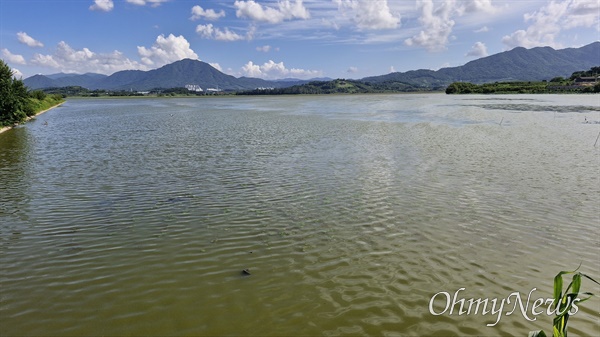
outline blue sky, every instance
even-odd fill
[[[0,0],[0,57],[22,78],[38,74],[93,72],[107,74],[130,69],[151,70],[183,58],[199,59],[228,74],[269,79],[329,77],[334,78],[356,78],[417,69],[435,69],[462,65],[472,60],[521,46],[525,47],[550,46],[556,49],[581,46],[600,40],[600,0],[517,1],[469,0],[234,0],[223,1],[203,0]]]

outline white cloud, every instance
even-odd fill
[[[194,59],[198,59],[198,55],[190,48],[190,44],[182,35],[178,36],[171,34],[169,36],[159,35],[152,47],[148,48],[141,46],[137,47],[142,63],[148,66],[157,67],[183,59],[187,58]]]
[[[223,72],[223,71],[219,63],[209,63],[212,67],[222,72]]]
[[[577,1],[571,1],[569,8],[567,17],[565,19],[565,28],[569,29],[577,27],[591,27],[596,26],[596,29],[600,31],[600,3],[596,0],[581,0]]]
[[[444,63],[437,68],[431,69],[436,71],[443,68],[451,67],[450,66],[452,65],[448,62],[446,62]]]
[[[262,46],[256,47],[257,52],[258,51],[267,53],[268,52],[271,50],[271,46],[269,45],[266,45]]]
[[[566,13],[569,2],[556,3],[553,2],[543,7],[537,12],[524,14],[524,18],[526,22],[533,22],[526,30],[518,30],[514,32],[509,36],[503,36],[502,41],[508,49],[520,46],[528,48],[539,46],[546,46],[559,47],[555,41],[557,34],[562,30],[559,26],[559,22]]]
[[[136,5],[143,6],[147,4],[149,4],[154,7],[160,6],[160,4],[166,2],[171,1],[169,0],[125,0],[129,3]]]
[[[360,70],[356,67],[352,66],[347,70],[347,73],[356,73]]]
[[[474,46],[471,49],[465,56],[476,57],[484,57],[489,55],[485,44],[481,42],[476,42]]]
[[[236,12],[236,16],[240,18],[248,18],[252,20],[271,23],[279,23],[285,20],[299,19],[303,19],[305,20],[310,18],[310,13],[304,6],[302,0],[295,0],[293,3],[289,0],[278,1],[278,8],[263,6],[252,0],[247,1],[235,1],[234,5],[237,9]]]
[[[518,30],[509,35],[505,36],[501,39],[508,50],[518,46],[529,48],[540,46],[548,46],[556,48],[563,48],[562,44],[556,41],[562,31],[578,27],[591,27],[596,26],[596,30],[600,30],[600,3],[596,0],[569,0],[560,2],[552,1],[533,13],[528,13],[524,15],[524,21],[531,24],[525,29]]]
[[[246,36],[236,33],[232,31],[227,28],[222,29],[215,27],[211,24],[202,25],[201,24],[196,27],[196,33],[197,33],[204,38],[208,39],[212,39],[222,41],[232,41],[247,40],[251,40],[253,35],[253,30],[247,33]]]
[[[215,30],[213,25],[211,24],[203,25],[201,24],[196,27],[196,33],[207,39],[213,39],[215,34]]]
[[[42,47],[45,45],[44,44],[28,35],[27,33],[23,32],[18,32],[17,35],[18,41],[30,47]]]
[[[146,70],[156,68],[185,58],[198,59],[198,55],[191,49],[187,40],[182,36],[175,36],[171,33],[169,36],[159,35],[153,45],[149,48],[138,46],[138,53],[142,62],[132,60],[127,57],[121,52],[116,50],[109,53],[97,53],[87,48],[76,50],[63,41],[58,44],[56,49],[52,55],[35,54],[29,64],[56,69],[65,72],[85,73],[90,72],[109,74],[123,70]]]
[[[257,65],[250,61],[242,67],[242,75],[244,76],[261,78],[266,79],[279,79],[289,77],[305,79],[322,76],[322,71],[298,69],[294,68],[290,69],[286,68],[283,62],[276,63],[270,60],[262,65]]]
[[[61,64],[60,64],[56,61],[52,55],[48,55],[34,54],[34,55],[30,63],[41,66],[46,67],[57,68],[61,68]]]
[[[334,2],[338,4],[338,10],[345,15],[349,11],[353,16],[351,19],[360,30],[371,30],[392,29],[397,28],[400,23],[400,19],[399,14],[395,15],[391,13],[387,0],[334,0]]]
[[[111,11],[114,7],[114,4],[112,0],[95,0],[93,5],[90,6],[89,9],[95,11],[102,11],[107,12]]]
[[[461,16],[464,13],[478,13],[483,12],[492,13],[496,11],[496,9],[493,5],[491,0],[468,0],[464,1],[461,1],[457,8],[456,8]]]
[[[111,74],[117,71],[133,69],[145,69],[144,65],[142,65],[125,57],[121,52],[115,50],[111,53],[102,54],[93,52],[87,48],[76,50],[71,47],[65,42],[61,41],[52,55],[35,54],[30,62],[31,64],[58,69],[64,72],[77,72],[81,73],[92,72],[107,74]]]
[[[2,52],[3,58],[9,63],[19,64],[23,65],[27,63],[22,55],[12,54],[8,49],[4,48],[3,47]]]
[[[445,49],[448,42],[449,36],[455,23],[451,18],[453,11],[454,1],[444,1],[439,6],[435,7],[432,0],[420,0],[421,16],[419,19],[424,28],[420,33],[404,41],[409,46],[415,45],[424,47],[430,51],[440,51]]]
[[[451,33],[455,24],[454,17],[469,14],[477,15],[482,13],[493,14],[497,9],[492,4],[491,0],[470,0],[466,1],[448,0],[434,2],[433,0],[418,0],[418,5],[421,11],[421,15],[418,21],[422,24],[422,29],[417,35],[405,40],[405,44],[412,46],[418,46],[423,47],[430,51],[440,51],[445,50],[450,39],[452,39]]]
[[[390,66],[389,72],[392,73],[397,72],[394,66]]]
[[[175,36],[171,33],[169,36],[159,35],[153,45],[149,48],[137,46],[141,62],[135,61],[130,59],[117,50],[110,53],[96,53],[87,48],[83,48],[78,50],[74,49],[65,42],[61,40],[53,54],[49,55],[35,54],[29,63],[34,65],[51,68],[70,73],[74,72],[79,73],[96,72],[94,73],[109,74],[123,70],[146,70],[156,68],[185,58],[198,59],[198,55],[192,50],[187,40],[182,36]]]
[[[242,67],[242,71],[244,76],[253,77],[262,77],[262,72],[259,65],[255,65],[251,60],[247,64]]]
[[[356,19],[358,27],[362,29],[390,29],[397,28],[400,22],[400,19],[391,13],[387,4],[387,0],[366,0],[368,1],[358,2],[362,4],[362,10],[358,12]]]
[[[24,76],[22,72],[15,68],[12,68],[13,77],[18,79],[22,79]]]
[[[215,29],[214,35],[214,39],[216,40],[223,41],[234,41],[243,40],[247,38],[250,39],[249,37],[245,37],[229,30],[228,28],[223,29],[225,30]]]
[[[481,27],[481,28],[474,31],[476,33],[484,33],[489,31],[489,28],[486,26],[485,26]]]
[[[222,10],[218,12],[212,9],[208,9],[206,10],[201,7],[202,6],[197,5],[192,8],[192,16],[189,18],[192,20],[197,20],[203,18],[209,20],[216,20],[220,18],[225,16],[225,12]]]

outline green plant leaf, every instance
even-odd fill
[[[528,337],[547,337],[547,336],[543,330],[539,330],[537,331],[530,331],[528,335]]]
[[[593,282],[599,285],[600,285],[600,283],[589,276],[583,273],[579,273],[583,276],[587,278]]]
[[[554,299],[555,307],[559,307],[561,302],[562,294],[562,288],[563,284],[562,275],[566,273],[568,273],[564,271],[561,271],[555,276],[554,281]]]
[[[557,329],[556,324],[553,328],[553,337],[565,337],[561,331],[562,330]]]
[[[567,337],[567,325],[572,307],[575,300],[581,303],[590,299],[594,295],[590,292],[583,292],[582,294],[588,296],[584,298],[578,298],[582,283],[582,276],[599,285],[600,283],[589,276],[577,271],[581,268],[581,264],[573,271],[562,271],[557,274],[554,279],[554,303],[554,308],[556,311],[556,315],[553,321],[552,337]],[[566,274],[574,274],[571,281],[568,285],[563,294],[563,281],[562,276]],[[535,331],[530,332],[530,336],[542,336],[538,334],[533,334]]]
[[[576,296],[579,292],[581,287],[581,274],[579,273],[577,273],[573,275],[572,283],[573,287],[573,292]]]
[[[563,297],[562,293],[563,281],[562,276],[566,274],[576,273],[579,268],[581,267],[581,263],[575,270],[571,271],[562,271],[557,274],[554,279],[554,303],[557,303],[556,304],[555,308],[560,306],[562,302]],[[571,284],[570,283],[565,292],[566,294],[571,286]]]

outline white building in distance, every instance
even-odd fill
[[[184,87],[189,91],[199,92],[203,92],[203,90],[199,85],[193,84],[184,85],[186,86]]]

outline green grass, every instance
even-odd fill
[[[32,116],[38,113],[51,108],[56,105],[64,101],[64,99],[60,96],[52,95],[48,95],[43,99],[29,98],[29,106],[30,110],[27,113],[28,116]]]
[[[28,97],[25,106],[15,114],[6,119],[0,119],[0,127],[9,126],[25,122],[27,117],[31,117],[43,111],[51,108],[55,106],[60,103],[65,102],[61,95],[44,95],[43,98]]]

